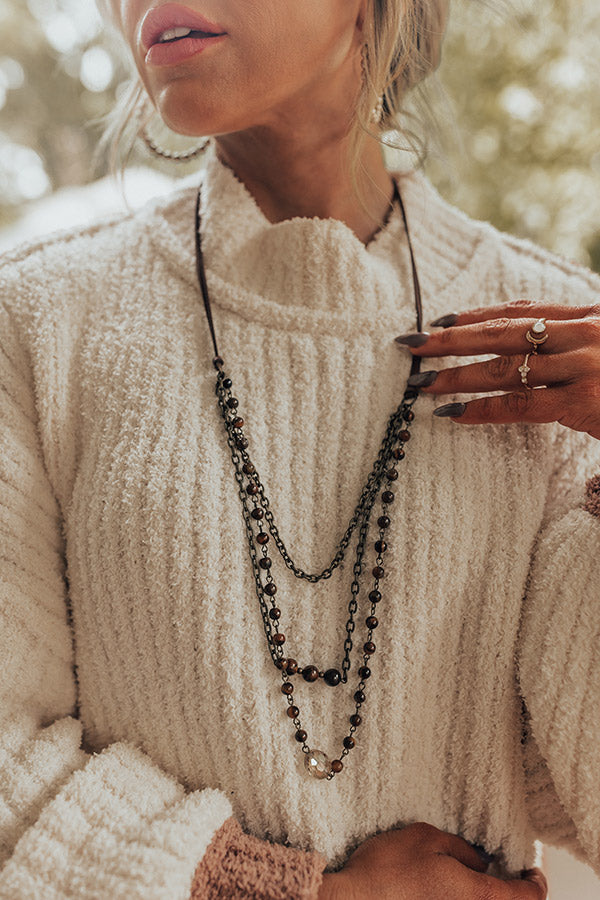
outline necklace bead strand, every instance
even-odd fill
[[[336,669],[321,671],[314,665],[299,667],[295,659],[284,657],[282,648],[287,639],[281,630],[273,633],[273,626],[280,628],[281,610],[273,599],[278,590],[271,574],[272,560],[268,555],[269,534],[261,530],[255,536],[252,521],[261,528],[269,502],[255,467],[247,452],[249,442],[242,432],[244,420],[238,413],[239,401],[229,393],[233,382],[222,373],[223,360],[219,359],[214,362],[219,371],[217,390],[238,481],[251,552],[251,556],[264,627],[274,664],[281,670],[282,690],[288,704],[287,713],[295,728],[294,738],[301,746],[307,771],[315,777],[330,780],[344,768],[343,760],[356,745],[354,736],[363,719],[359,712],[366,700],[365,683],[372,674],[368,663],[375,649],[372,637],[378,622],[375,612],[382,598],[378,585],[385,574],[383,564],[387,543],[384,539],[385,532],[392,522],[386,512],[396,497],[385,485],[381,493],[382,513],[378,518],[379,536],[373,545],[377,555],[372,571],[374,586],[368,595],[371,602],[371,613],[366,617],[367,639],[363,645],[363,664],[358,668],[359,681],[353,697],[355,702],[354,713],[349,717],[350,727],[338,759],[330,760],[323,751],[312,750],[307,742],[308,734],[302,726],[299,709],[294,702],[294,687],[290,677],[299,674],[309,684],[321,679],[331,686],[346,682],[351,665],[352,637],[358,605],[359,581],[370,516],[376,496],[385,478],[388,484],[397,480],[399,474],[390,461],[404,459],[403,445],[411,438],[408,428],[399,426],[413,421],[415,415],[410,408],[417,397],[404,395],[403,402],[390,418],[387,431],[378,457],[347,532],[351,536],[356,524],[360,523],[359,535],[346,631],[345,650],[341,673]],[[315,580],[332,575],[332,570],[308,578]],[[276,542],[280,555],[288,554],[283,543]],[[275,524],[272,518],[267,523],[272,537]],[[255,543],[261,548],[262,556],[258,558]],[[264,584],[260,572],[266,573]],[[269,597],[270,609],[264,598]],[[248,483],[243,487],[244,475]],[[342,559],[346,548],[342,546]]]
[[[364,720],[360,712],[366,701],[366,686],[372,674],[370,663],[376,651],[373,634],[379,623],[376,613],[382,598],[380,582],[385,576],[386,533],[391,524],[390,511],[395,499],[393,487],[399,476],[396,463],[405,458],[404,446],[411,436],[408,427],[415,417],[412,407],[419,395],[418,389],[406,387],[401,405],[391,415],[376,459],[347,528],[329,565],[319,574],[306,572],[293,562],[277,529],[271,509],[258,473],[248,454],[249,441],[243,430],[245,422],[239,411],[239,400],[232,393],[233,381],[223,370],[225,363],[218,353],[202,253],[200,231],[200,190],[196,205],[196,253],[198,276],[215,353],[213,365],[217,371],[216,394],[224,423],[240,497],[255,585],[269,651],[282,679],[281,690],[287,701],[287,714],[295,728],[294,738],[301,746],[306,769],[313,777],[330,780],[344,769],[344,759],[356,745],[354,735]],[[278,589],[272,575],[273,559],[267,547],[271,538],[283,561],[295,576],[314,583],[330,577],[343,560],[353,534],[358,527],[358,535],[341,667],[322,670],[312,664],[301,666],[292,656],[283,656],[287,639],[281,622],[282,614],[281,602],[274,599]],[[332,687],[347,683],[358,610],[359,583],[371,515],[378,494],[381,501],[381,511],[377,519],[379,535],[372,545],[377,557],[370,571],[375,583],[368,595],[370,613],[364,620],[366,638],[362,646],[362,662],[357,671],[359,679],[353,697],[355,710],[349,718],[349,731],[342,741],[343,748],[338,758],[330,760],[325,752],[309,747],[307,731],[301,725],[300,710],[295,701],[292,677],[299,675],[308,685],[320,680]],[[418,330],[422,330],[421,293],[404,206],[397,183],[394,178],[394,200],[398,202],[404,222],[412,267]],[[419,373],[421,358],[413,356],[411,374]]]

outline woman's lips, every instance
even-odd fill
[[[217,35],[209,37],[185,37],[171,42],[157,43],[151,46],[146,55],[145,61],[148,66],[166,66],[175,64],[197,54],[210,45],[222,41],[227,34]]]
[[[226,30],[218,24],[211,22],[192,9],[175,3],[168,3],[150,9],[143,18],[140,28],[140,42],[146,55],[157,43],[161,35],[167,30],[178,27],[187,27],[193,30],[220,36],[226,34]],[[166,46],[174,46],[180,42],[176,41],[172,44]],[[181,38],[182,42],[191,39]],[[206,40],[200,38],[192,40]]]

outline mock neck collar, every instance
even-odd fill
[[[416,329],[414,293],[409,251],[401,211],[396,203],[386,225],[366,247],[346,223],[332,218],[295,217],[272,224],[260,209],[252,194],[229,166],[220,161],[212,140],[204,156],[202,170],[185,179],[175,191],[148,204],[144,212],[154,220],[150,226],[155,246],[185,280],[197,284],[195,256],[195,203],[197,191],[201,191],[201,238],[211,305],[224,307],[249,320],[260,320],[275,327],[321,328],[338,326],[343,330],[358,328],[381,331],[389,327],[407,330]],[[463,296],[476,289],[476,262],[487,229],[444,201],[421,171],[395,173],[405,207],[423,296],[424,328],[433,316],[445,311],[443,295]]]

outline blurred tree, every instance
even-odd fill
[[[471,3],[454,1],[439,75],[454,108],[458,127],[456,147],[447,148],[453,171],[449,173],[441,160],[432,158],[426,170],[443,195],[470,214],[489,221],[501,229],[525,237],[600,270],[600,5],[597,0],[539,0],[508,16],[496,16]]]
[[[445,139],[441,152],[433,152],[426,165],[427,174],[445,197],[470,214],[600,270],[600,107],[599,80],[600,4],[595,0],[520,0],[520,8],[499,14],[492,9],[506,0],[490,0],[490,9],[472,0],[452,0],[451,16],[438,83],[433,81],[425,92],[435,121],[440,122]],[[93,172],[90,161],[99,132],[89,121],[109,111],[125,73],[91,0],[0,0],[0,226],[18,217],[24,204],[60,187],[87,183],[106,171]],[[169,172],[142,149],[131,159]],[[190,172],[186,165],[173,174]]]
[[[65,185],[82,184],[91,179],[89,161],[96,138],[84,124],[88,119],[105,111],[113,101],[116,74],[116,67],[108,48],[103,45],[102,24],[93,3],[80,0],[0,0],[0,185],[1,189],[0,223],[15,217],[21,204]]]

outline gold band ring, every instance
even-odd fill
[[[548,339],[548,335],[545,324],[546,320],[545,318],[540,318],[532,325],[531,329],[527,331],[526,338],[533,346],[533,353],[537,352],[537,347],[542,344]]]

